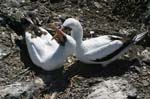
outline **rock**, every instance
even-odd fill
[[[127,97],[131,96],[132,98],[132,96],[136,97],[137,96],[136,93],[136,89],[131,86],[128,82],[128,81],[122,79],[118,79],[114,80],[110,79],[111,80],[104,81],[100,83],[92,88],[94,90],[89,96],[88,94],[88,99],[127,99]]]
[[[63,10],[67,12],[68,10],[68,12],[72,10],[68,8],[66,8]]]
[[[121,34],[125,36],[129,35],[129,32],[128,31],[124,29],[120,29],[119,32]]]
[[[134,70],[138,73],[141,73],[141,69],[137,66],[133,67],[136,69]]]
[[[142,82],[145,87],[149,85],[149,82],[147,80],[143,80]]]
[[[0,82],[5,81],[5,79],[0,77]]]
[[[1,87],[0,88],[0,96],[4,98],[5,97],[9,95],[9,98],[14,97],[18,98],[19,97],[20,97],[22,93],[29,93],[29,90],[30,92],[34,85],[32,84],[34,83],[26,82],[17,82],[15,83],[7,86]]]
[[[20,7],[22,3],[25,3],[25,0],[8,0],[7,2],[9,6],[16,7]]]
[[[41,86],[41,87],[45,85],[44,81],[39,77],[35,79],[34,82],[36,85]]]
[[[141,54],[141,56],[144,58],[142,60],[145,62],[150,64],[150,50],[149,52],[146,48]]]
[[[96,13],[100,13],[97,9]]]
[[[98,9],[103,7],[97,2],[94,2],[95,7],[99,8]]]
[[[19,2],[18,2],[15,0],[8,0],[8,3],[6,3],[10,6],[15,7],[19,7],[20,6]]]
[[[139,74],[140,72],[141,74],[141,68],[137,66],[133,65],[131,66],[130,67],[131,71],[133,71]]]
[[[90,31],[90,33],[91,35],[95,33],[94,31]]]
[[[128,94],[127,99],[137,99],[137,96],[136,91],[137,91],[134,87],[134,89],[131,90],[133,91],[128,91]]]
[[[44,85],[41,80],[37,79],[37,80],[34,81],[36,82],[16,82],[13,84],[5,86],[1,86],[0,89],[0,98],[6,98],[10,99],[14,98],[17,99],[15,98],[20,99],[22,97],[26,97],[26,99],[28,99],[32,97],[33,97],[34,93],[38,92],[39,90],[40,89],[44,87]]]
[[[105,0],[103,1],[107,2],[109,1]]]
[[[0,44],[0,59],[2,59],[9,54],[10,54],[10,48],[9,48],[5,46]]]

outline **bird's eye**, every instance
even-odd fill
[[[62,31],[68,34],[70,34],[70,31],[73,30],[69,27],[64,27],[63,26]]]

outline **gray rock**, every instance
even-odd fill
[[[33,86],[33,83],[27,83],[15,82],[17,83],[6,86],[0,87],[0,96],[3,98],[7,96],[8,97],[9,95],[10,99],[12,97],[18,97],[16,98],[20,97],[21,94],[25,92],[29,93],[28,89],[29,90],[31,90],[31,86]]]
[[[99,8],[103,8],[102,7],[98,2],[94,2],[95,7]]]
[[[44,87],[44,83],[40,80],[42,79],[36,79],[36,80],[28,82],[16,82],[13,84],[5,86],[1,86],[0,89],[0,98],[7,98],[11,99],[15,97],[15,99],[18,98],[16,99],[20,99],[22,97],[26,97],[28,99],[31,97],[33,97],[33,95],[36,91],[37,93],[39,89]]]
[[[9,54],[11,50],[9,50],[11,49],[5,46],[0,44],[0,59],[2,59]]]
[[[150,63],[150,51],[147,49],[145,49],[141,54],[142,58],[143,56],[143,61]]]
[[[25,3],[25,0],[8,0],[7,3],[9,6],[16,7],[20,7],[21,5],[21,4]]]
[[[104,81],[100,83],[92,88],[94,91],[90,94],[88,95],[88,99],[127,99],[128,96],[136,97],[137,96],[136,93],[137,90],[131,86],[128,82],[128,81],[121,79],[114,79],[116,80],[109,79],[111,80]]]
[[[0,82],[4,81],[5,79],[0,77]]]
[[[147,80],[143,80],[142,82],[145,87],[149,85],[149,82]]]

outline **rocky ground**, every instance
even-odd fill
[[[84,64],[80,62],[73,57],[70,57],[66,63],[61,69],[50,72],[44,71],[34,65],[31,61],[28,55],[25,44],[21,42],[22,37],[20,37],[16,36],[16,31],[10,26],[19,26],[20,18],[22,18],[24,14],[30,11],[35,12],[41,24],[44,28],[49,22],[58,21],[58,18],[75,17],[79,18],[84,28],[84,40],[93,37],[105,34],[113,34],[117,35],[128,36],[148,30],[149,26],[150,14],[150,2],[147,0],[140,0],[136,2],[133,0],[94,0],[90,1],[84,0],[29,0],[1,0],[0,5],[0,72],[0,97],[3,99],[29,99],[70,99],[127,99],[150,99],[150,40],[149,35],[141,42],[137,45],[129,50],[126,54],[108,66],[106,67],[102,67],[99,65],[94,65]],[[4,17],[9,17],[14,24],[8,24],[8,22],[3,20]]]

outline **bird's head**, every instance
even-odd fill
[[[62,30],[66,33],[67,31],[76,30],[80,24],[78,20],[74,18],[69,18],[65,20],[62,26]]]

